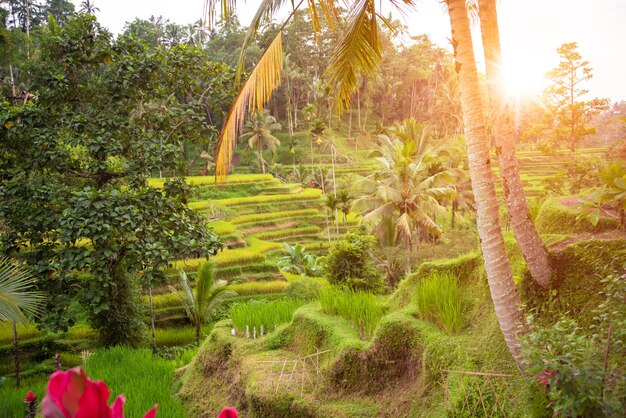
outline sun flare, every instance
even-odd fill
[[[531,61],[522,63],[518,62],[505,62],[502,73],[502,87],[506,95],[517,100],[528,99],[537,97],[546,86],[545,69],[537,68],[532,68]]]

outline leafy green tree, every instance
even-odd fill
[[[49,296],[42,322],[53,329],[65,329],[74,323],[76,312],[71,301],[79,296],[93,326],[97,329],[104,344],[137,343],[142,337],[142,308],[138,298],[138,275],[159,277],[177,258],[210,256],[220,248],[217,237],[207,229],[206,222],[188,207],[189,186],[182,181],[166,181],[163,189],[148,187],[147,177],[162,168],[184,172],[182,140],[198,140],[214,130],[208,119],[201,85],[183,77],[173,78],[180,69],[194,63],[197,56],[180,47],[165,51],[154,51],[135,38],[122,36],[112,43],[111,35],[98,24],[93,16],[79,15],[47,40],[48,45],[33,75],[33,91],[37,92],[38,100],[14,107],[4,104],[0,105],[0,151],[5,161],[0,172],[0,211],[6,230],[2,237],[2,249],[9,254],[28,247],[27,262],[38,278],[38,287]],[[229,70],[205,63],[204,72],[217,80],[211,87],[217,92]]]
[[[177,293],[183,305],[189,319],[195,327],[195,332],[196,342],[199,342],[202,324],[207,321],[210,316],[226,299],[237,295],[235,291],[227,290],[224,282],[219,282],[215,280],[215,267],[210,261],[202,264],[198,272],[198,276],[195,287],[193,290],[190,282],[185,272],[180,269],[180,283],[181,291],[171,286],[171,290]]]
[[[545,92],[547,104],[554,119],[554,133],[557,146],[565,145],[570,151],[573,157],[582,140],[587,136],[595,132],[595,128],[589,125],[591,118],[600,111],[607,107],[608,100],[595,98],[587,101],[584,97],[589,91],[583,88],[582,84],[593,77],[589,61],[584,61],[577,49],[577,42],[562,44],[557,50],[561,60],[558,66],[549,72],[547,76],[552,83]]]
[[[374,264],[372,254],[372,249],[376,241],[374,237],[367,235],[363,228],[359,228],[348,232],[341,240],[332,244],[329,250],[328,256],[322,259],[322,270],[329,283],[334,285],[345,286],[354,290],[378,292],[382,291],[384,286],[381,274],[378,272]]]
[[[255,151],[260,162],[263,173],[266,173],[266,166],[267,162],[262,153],[266,150],[270,152],[272,165],[275,157],[276,147],[281,144],[279,139],[272,135],[273,131],[280,129],[280,125],[272,115],[265,108],[263,111],[252,114],[249,119],[244,128],[247,132],[241,136],[242,140],[247,141],[248,148]]]

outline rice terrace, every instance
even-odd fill
[[[294,1],[0,0],[0,417],[56,418],[191,417],[625,417],[626,413],[626,54],[626,4],[621,1],[510,0]]]

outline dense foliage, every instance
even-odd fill
[[[61,29],[51,24],[46,48],[32,74],[32,89],[37,98],[15,106],[5,102],[0,109],[3,160],[0,214],[7,228],[1,239],[4,252],[15,252],[28,247],[27,260],[40,278],[39,286],[49,294],[45,323],[55,329],[65,329],[75,321],[75,313],[67,308],[78,292],[105,344],[136,343],[141,335],[141,305],[136,303],[136,276],[140,274],[151,280],[160,276],[174,259],[187,256],[199,257],[214,254],[219,247],[216,237],[208,231],[203,220],[185,204],[190,193],[188,184],[178,180],[166,181],[161,189],[149,188],[146,179],[151,173],[166,169],[183,171],[184,141],[198,141],[214,130],[210,115],[223,104],[218,92],[226,91],[231,75],[227,67],[207,61],[198,50],[184,46],[161,51],[151,50],[135,38],[122,36],[115,41],[90,15],[79,15]]]

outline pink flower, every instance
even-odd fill
[[[225,407],[220,413],[217,418],[238,418],[238,413],[236,409],[232,407]]]
[[[124,418],[123,411],[123,405],[126,398],[122,395],[118,396],[110,408],[107,403],[110,393],[106,384],[102,381],[93,382],[79,366],[67,371],[57,371],[51,375],[42,405],[43,414],[44,418]],[[156,406],[147,412],[144,418],[154,418],[156,414]]]
[[[28,404],[35,402],[36,398],[36,394],[31,391],[28,391],[27,396],[22,400],[26,403],[30,403]]]

